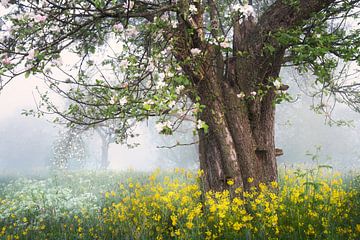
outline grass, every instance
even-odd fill
[[[230,187],[230,191],[202,193],[201,188],[201,173],[189,172],[179,169],[169,172],[156,171],[152,174],[137,172],[59,172],[41,177],[5,179],[0,184],[0,239],[360,239],[360,177],[348,176],[344,179],[324,169],[319,168],[315,170],[282,172],[279,182],[261,186],[248,192]]]

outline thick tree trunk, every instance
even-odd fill
[[[202,115],[202,119],[209,125],[209,130],[207,134],[200,130],[199,136],[200,138],[199,150],[200,156],[200,166],[204,171],[206,189],[219,190],[223,190],[229,187],[227,183],[228,180],[235,180],[235,187],[242,187],[246,189],[261,182],[277,181],[277,171],[275,155],[274,132],[274,106],[271,100],[273,96],[266,96],[261,103],[261,107],[255,111],[261,117],[258,119],[252,119],[253,112],[247,111],[245,105],[254,103],[249,103],[236,97],[236,93],[230,86],[224,87],[228,93],[221,96],[215,96],[214,91],[206,90],[200,93],[200,97],[204,100],[203,103],[206,107]],[[249,183],[248,178],[253,178],[255,182]]]
[[[102,138],[101,156],[101,161],[100,168],[103,169],[107,169],[109,165],[108,155],[109,147],[109,142]]]
[[[200,118],[209,124],[209,133],[199,132],[200,142],[199,146],[200,160],[200,167],[204,170],[205,178],[205,189],[222,190],[229,188],[228,181],[233,180],[236,187],[247,189],[262,182],[266,183],[277,180],[277,169],[274,138],[275,89],[271,88],[262,96],[251,97],[250,91],[256,91],[258,87],[250,85],[255,82],[267,83],[270,78],[278,76],[280,70],[281,52],[277,60],[257,69],[248,70],[246,74],[228,74],[224,76],[214,67],[207,69],[205,78],[199,82],[198,91],[202,104],[206,106]],[[237,97],[240,91],[244,91],[248,97],[242,98]],[[215,51],[213,57],[207,59],[215,59],[218,55]],[[243,78],[242,82],[247,84],[241,84],[238,78]],[[264,76],[259,81],[258,75]],[[255,181],[248,181],[249,177]],[[254,57],[249,59],[258,59]]]

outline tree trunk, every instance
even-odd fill
[[[266,183],[277,180],[277,168],[275,152],[274,132],[275,108],[274,101],[276,92],[274,88],[270,88],[262,95],[253,96],[249,93],[260,89],[252,84],[260,82],[269,84],[269,79],[279,76],[282,53],[280,51],[274,61],[267,61],[265,65],[258,68],[249,68],[245,71],[246,67],[258,62],[248,63],[249,59],[256,61],[260,58],[256,56],[248,58],[242,62],[229,63],[228,69],[233,72],[224,75],[216,67],[208,68],[204,79],[198,82],[198,93],[202,104],[206,106],[200,118],[209,125],[209,131],[205,134],[201,129],[199,133],[200,141],[199,145],[200,161],[200,167],[204,170],[205,180],[205,188],[219,191],[229,188],[228,181],[233,180],[236,187],[241,187],[247,190],[252,186],[257,185],[261,182]],[[216,59],[218,55],[215,51],[213,56],[209,55],[207,60]],[[245,91],[246,97],[240,98],[236,95]],[[218,66],[218,64],[207,64],[207,66]],[[248,181],[250,177],[254,181]]]
[[[102,138],[101,156],[101,159],[100,168],[105,170],[106,169],[108,168],[110,161],[109,163],[108,155],[109,147],[109,143],[106,139]]]
[[[253,105],[256,100],[242,100],[236,97],[236,92],[224,82],[222,87],[227,93],[220,96],[215,96],[214,91],[206,90],[199,92],[203,103],[206,107],[201,117],[209,126],[208,134],[200,131],[199,135],[200,139],[199,147],[200,159],[200,167],[204,170],[205,176],[205,183],[206,189],[221,190],[228,188],[227,181],[234,180],[235,186],[247,189],[261,182],[277,181],[277,171],[275,155],[274,132],[274,105],[272,104],[273,94],[266,95],[258,108],[248,111],[246,105]],[[255,182],[249,183],[248,178],[253,178]],[[254,113],[258,116],[254,117]]]

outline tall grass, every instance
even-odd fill
[[[340,175],[330,173],[319,168],[315,171],[288,171],[282,173],[279,182],[268,185],[263,184],[246,192],[241,189],[235,189],[229,180],[230,191],[202,193],[200,181],[202,173],[195,173],[177,169],[172,172],[164,172],[156,171],[152,174],[133,172],[74,172],[51,175],[34,179],[25,178],[9,179],[0,186],[0,239],[360,239],[360,177],[348,177],[344,181]]]

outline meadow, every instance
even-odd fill
[[[269,185],[262,184],[248,192],[232,187],[233,182],[229,181],[230,191],[203,193],[201,181],[202,173],[176,169],[168,172],[160,171],[145,173],[131,171],[125,172],[94,172],[90,171],[72,172],[56,172],[40,177],[3,177],[0,181],[0,239],[10,240],[15,239],[340,239],[360,239],[360,177],[353,174],[345,176],[320,167],[310,171],[294,170],[281,171],[279,183],[274,182]]]

